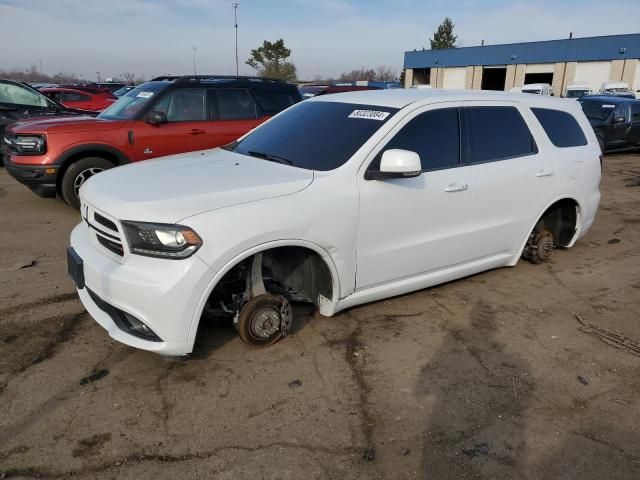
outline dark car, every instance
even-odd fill
[[[4,133],[7,126],[12,123],[21,120],[38,117],[68,116],[71,115],[97,115],[98,112],[86,111],[82,111],[72,108],[67,107],[47,97],[32,87],[22,83],[9,80],[0,80],[0,140],[4,137]],[[0,166],[2,163],[2,151],[0,148]]]
[[[203,75],[158,77],[131,90],[95,118],[33,120],[23,124],[17,123],[8,128],[5,135],[6,167],[9,174],[41,196],[48,197],[61,196],[69,205],[79,208],[80,204],[78,193],[82,184],[93,175],[110,168],[134,162],[181,153],[215,148],[232,142],[276,114],[301,100],[298,90],[295,85],[268,78]]]
[[[601,95],[597,96],[584,96],[578,100],[596,135],[602,151],[607,152],[640,148],[640,100],[633,99],[615,95]]]

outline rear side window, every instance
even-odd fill
[[[553,144],[557,147],[564,148],[569,147],[582,146],[587,144],[587,140],[581,128],[574,117],[570,114],[566,112],[552,109],[532,108],[533,113],[541,124],[547,135]]]
[[[254,90],[253,92],[257,102],[260,106],[265,115],[274,115],[296,103],[292,95],[285,92],[277,92],[258,90]]]
[[[253,98],[248,91],[241,89],[218,89],[216,92],[218,115],[218,120],[236,120],[257,119],[257,107]]]
[[[631,106],[631,122],[634,123],[640,123],[640,103]]]
[[[515,107],[500,107],[470,107],[465,109],[468,127],[469,153],[469,163],[480,163],[530,155],[538,152],[534,139],[526,123],[519,112]]]
[[[75,92],[62,92],[60,95],[60,100],[62,103],[67,102],[88,102],[92,99],[90,96]]]
[[[420,157],[423,171],[440,169],[453,167],[459,165],[460,159],[459,113],[457,108],[447,108],[426,112],[419,115],[401,129],[386,146],[384,150],[393,149],[400,149],[412,151],[418,153]],[[382,152],[371,166],[372,170],[378,170]]]

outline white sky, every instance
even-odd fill
[[[311,79],[316,76],[337,76],[340,72],[364,66],[388,65],[398,71],[402,68],[404,51],[427,46],[435,28],[448,14],[454,21],[461,46],[478,45],[483,38],[487,44],[565,38],[571,30],[576,37],[640,32],[640,0],[592,1],[563,1],[449,0],[241,0],[239,12],[240,74],[254,74],[253,70],[244,64],[251,49],[260,45],[264,39],[273,40],[284,38],[286,45],[292,49],[292,60],[298,68],[298,78]],[[207,0],[0,0],[0,30],[3,40],[0,56],[0,68],[25,67],[43,62],[44,72],[72,71],[93,80],[99,70],[102,77],[128,72],[150,76],[167,73],[193,73],[193,46],[197,47],[198,73],[228,74],[235,71],[232,1]]]

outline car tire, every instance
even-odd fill
[[[242,308],[239,315],[237,327],[240,338],[246,343],[253,346],[268,346],[274,344],[284,336],[281,326],[283,309],[288,309],[287,322],[287,330],[291,320],[291,307],[288,301],[283,297],[270,294],[262,294],[250,299]]]
[[[70,165],[66,170],[62,179],[60,188],[62,196],[65,202],[76,209],[80,210],[80,200],[78,194],[80,188],[89,177],[115,166],[109,161],[100,157],[87,157],[79,160]]]

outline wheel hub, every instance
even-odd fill
[[[279,329],[281,321],[280,313],[274,306],[266,306],[256,311],[252,318],[251,325],[251,332],[258,338],[268,338],[275,334]]]
[[[103,171],[103,168],[94,167],[83,170],[75,177],[73,187],[76,197],[78,197],[80,188],[86,181],[94,175]]]

